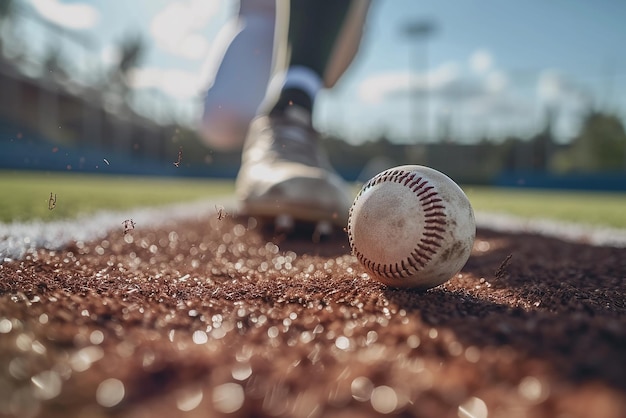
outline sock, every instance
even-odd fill
[[[297,88],[288,88],[282,90],[276,104],[275,104],[270,112],[271,115],[275,115],[286,111],[289,106],[297,106],[311,113],[313,109],[313,100],[305,91]]]
[[[287,108],[291,106],[297,106],[312,114],[315,98],[322,85],[321,78],[311,69],[299,66],[297,67],[290,67],[281,79],[280,90],[278,98],[272,107],[269,113],[273,115],[284,113]]]

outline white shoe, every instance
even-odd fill
[[[352,199],[345,181],[334,171],[320,145],[319,135],[312,127],[309,112],[296,106],[291,106],[281,115],[260,116],[252,122],[243,150],[241,167],[236,182],[236,192],[241,205],[241,211],[247,215],[279,220],[289,219],[307,222],[332,224],[342,228],[347,224],[348,214]]]

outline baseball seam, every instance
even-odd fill
[[[444,238],[446,219],[445,208],[443,200],[433,186],[426,180],[414,173],[401,170],[390,170],[382,173],[371,179],[361,190],[356,197],[357,201],[365,191],[378,184],[385,182],[397,183],[408,187],[419,199],[424,215],[424,231],[411,254],[399,262],[382,264],[371,260],[355,248],[351,231],[349,231],[349,242],[354,254],[369,271],[382,277],[393,279],[402,279],[412,276],[426,266],[442,245]],[[353,215],[353,206],[349,213],[349,226]]]

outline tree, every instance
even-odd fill
[[[62,53],[60,47],[55,46],[48,49],[44,58],[43,65],[46,77],[50,77],[59,79],[60,78],[64,79],[68,78],[68,75],[63,58]]]
[[[110,77],[110,82],[112,82],[114,88],[118,89],[123,95],[129,94],[129,74],[133,69],[138,67],[144,57],[146,50],[146,45],[141,35],[137,34],[122,38],[119,45],[119,58],[111,70]]]
[[[9,27],[11,23],[14,18],[16,11],[16,7],[15,0],[2,0],[0,3],[0,59],[2,59],[4,47],[4,41],[3,37],[4,33],[4,28]]]
[[[581,131],[573,140],[570,148],[556,157],[554,166],[560,171],[607,171],[626,170],[626,132],[623,124],[618,116],[597,111],[591,111],[584,117]]]

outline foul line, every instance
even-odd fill
[[[0,263],[13,259],[22,259],[27,253],[41,249],[58,250],[75,241],[90,241],[105,237],[111,230],[122,229],[122,222],[126,219],[132,219],[140,227],[152,227],[178,220],[208,217],[215,213],[216,206],[222,206],[231,214],[236,207],[234,198],[221,198],[188,203],[181,203],[155,208],[142,208],[118,212],[104,211],[71,219],[51,222],[35,221],[4,224],[0,223]],[[526,219],[498,213],[480,212],[475,214],[477,227],[501,232],[520,233],[529,233],[597,246],[626,247],[626,230],[577,224],[544,219]]]
[[[125,211],[102,211],[92,214],[80,216],[76,218],[50,222],[38,220],[26,222],[15,222],[7,224],[0,223],[0,263],[13,259],[22,259],[27,253],[42,249],[57,250],[63,248],[72,242],[82,241],[86,242],[105,237],[110,232],[116,229],[123,230],[123,222],[127,219],[132,219],[136,224],[138,228],[153,227],[180,220],[206,217],[216,213],[216,206],[224,207],[231,214],[236,202],[231,198],[217,198],[215,199],[173,204],[160,207],[138,208]]]
[[[501,232],[528,233],[561,239],[566,241],[587,244],[597,246],[606,246],[623,248],[626,247],[626,229],[621,229],[564,222],[547,219],[523,218],[505,214],[485,212],[480,212],[475,214],[477,227]]]

